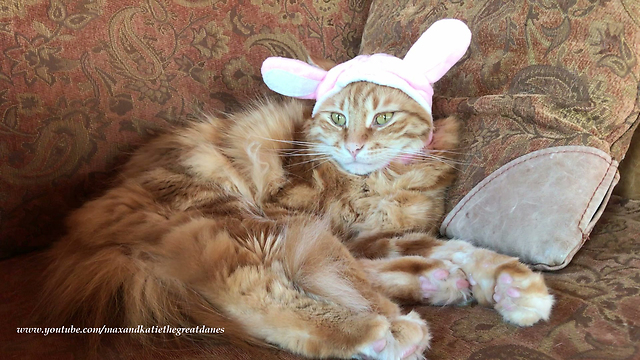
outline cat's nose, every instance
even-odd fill
[[[361,151],[364,146],[364,144],[360,143],[350,142],[345,145],[346,148],[353,157],[355,158],[360,151]]]

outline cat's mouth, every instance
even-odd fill
[[[359,175],[366,175],[386,167],[391,163],[400,163],[406,165],[422,160],[429,157],[429,153],[433,145],[433,130],[422,144],[422,147],[416,150],[406,151],[401,151],[396,157],[391,160],[381,161],[371,161],[373,162],[362,161],[362,156],[351,156],[346,154],[335,159],[340,166],[346,171],[352,174]],[[365,157],[366,160],[373,160],[376,158]]]
[[[356,160],[344,163],[341,163],[342,168],[348,172],[357,175],[365,175],[385,167],[388,164],[374,163],[368,163]]]
[[[417,151],[402,153],[390,161],[383,162],[385,161],[366,162],[359,159],[354,159],[352,158],[346,161],[338,161],[341,167],[348,172],[357,175],[366,175],[375,171],[385,168],[391,163],[399,163],[407,165],[425,158],[426,154],[428,154],[430,150],[429,148],[430,144],[426,144],[424,147]]]

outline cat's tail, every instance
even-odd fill
[[[154,211],[139,211],[144,199],[128,188],[127,197],[120,196],[125,189],[120,188],[110,192],[105,197],[88,203],[69,218],[72,231],[49,250],[47,259],[49,263],[44,276],[43,295],[36,311],[38,322],[47,327],[70,326],[87,328],[86,337],[95,346],[104,334],[122,331],[133,335],[146,342],[153,339],[165,340],[192,339],[221,340],[238,345],[262,343],[249,336],[238,323],[218,310],[183,278],[176,276],[188,268],[198,270],[193,266],[201,255],[196,247],[185,245],[192,253],[182,252],[181,262],[167,264],[167,259],[174,258],[181,244],[177,242],[170,248],[162,240],[182,223],[190,223],[190,217],[168,220]],[[191,234],[185,233],[181,242],[187,244],[194,240],[186,238]],[[144,203],[145,209],[152,209],[149,204]]]
[[[94,249],[75,247],[73,241],[65,240],[50,251],[51,263],[48,269],[43,298],[38,310],[43,325],[48,327],[73,326],[86,333],[91,344],[96,347],[103,335],[123,333],[132,334],[141,341],[150,343],[155,339],[164,342],[183,339],[194,340],[222,340],[241,346],[248,343],[263,344],[250,336],[234,321],[221,313],[199,294],[182,281],[162,274],[153,264],[153,255],[146,259],[133,259],[126,248],[117,246]]]
[[[103,211],[97,219],[91,208],[114,209],[110,204],[88,203],[82,211],[72,216],[74,231],[51,249],[43,307],[51,326],[71,325],[98,328],[147,328],[222,329],[213,333],[195,333],[191,330],[183,330],[180,339],[204,339],[195,346],[206,352],[208,345],[220,340],[242,348],[243,354],[257,351],[250,346],[275,344],[292,352],[312,357],[331,357],[350,358],[361,355],[374,355],[378,358],[398,358],[407,350],[424,349],[430,337],[426,325],[416,314],[403,316],[398,307],[373,288],[360,264],[331,232],[329,223],[308,215],[275,220],[252,216],[219,218],[213,219],[191,214],[178,218],[160,218],[148,203],[139,211],[135,196],[117,197],[111,193],[97,201],[126,205],[108,228],[102,222],[114,215]],[[182,342],[168,342],[165,338],[179,339],[176,333],[161,334],[143,334],[139,338],[153,346],[153,339],[163,339],[162,345]],[[102,343],[102,334],[93,333],[89,343],[97,350]],[[406,335],[394,335],[399,331],[407,331]]]
[[[180,331],[180,338],[191,339],[204,338],[209,343],[219,340],[236,345],[268,345],[264,335],[259,332],[260,324],[254,324],[256,315],[279,306],[283,316],[292,312],[286,302],[308,302],[311,297],[323,303],[331,303],[347,312],[365,313],[370,311],[370,299],[380,297],[367,289],[365,276],[347,250],[330,232],[328,222],[303,216],[282,221],[254,218],[217,220],[190,215],[168,219],[159,217],[157,211],[139,211],[135,191],[128,189],[128,197],[117,196],[120,188],[89,204],[70,217],[73,231],[49,250],[50,265],[47,269],[43,300],[40,307],[45,326],[79,326],[95,329],[142,328],[151,333],[135,333],[144,341],[179,337],[175,328],[193,329]],[[94,213],[94,209],[121,208],[117,216],[108,212]],[[92,331],[90,341],[98,345],[102,334]],[[145,204],[144,209],[152,209],[152,204]],[[199,329],[210,329],[208,334]]]

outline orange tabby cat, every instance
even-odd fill
[[[308,357],[368,358],[381,359],[421,359],[431,337],[427,325],[414,310],[403,316],[397,303],[455,304],[475,301],[495,308],[507,321],[524,327],[548,319],[553,301],[540,274],[533,273],[516,259],[475,247],[460,240],[440,241],[433,236],[444,210],[443,196],[454,175],[449,161],[458,144],[458,122],[453,117],[434,122],[422,107],[399,90],[366,82],[352,83],[324,103],[314,118],[307,103],[295,100],[280,102],[264,101],[248,111],[225,118],[206,118],[170,135],[162,136],[136,152],[123,170],[116,186],[70,215],[68,235],[51,250],[52,262],[46,287],[48,311],[55,320],[84,319],[87,326],[118,324],[122,326],[157,325],[226,327],[224,337],[274,345]],[[434,128],[433,140],[427,137]]]

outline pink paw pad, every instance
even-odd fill
[[[449,271],[448,271],[444,269],[439,269],[435,271],[433,275],[435,279],[439,280],[443,280],[447,278],[450,274]]]
[[[507,274],[501,274],[498,278],[498,283],[496,286],[495,292],[492,297],[496,303],[501,302],[505,297],[513,299],[518,298],[522,295],[517,288],[512,287],[508,287],[508,285],[512,284],[514,280],[513,277]],[[511,311],[515,308],[511,301],[505,301],[503,306],[506,310]],[[500,287],[503,290],[499,290]]]
[[[402,352],[401,359],[403,359],[413,354],[417,349],[417,345],[413,345],[411,346]]]
[[[429,293],[436,292],[440,290],[439,286],[432,280],[426,277],[422,276],[419,279],[421,288],[423,292],[427,295]],[[432,274],[432,278],[436,280],[436,281],[440,281],[445,279],[449,277],[450,275],[449,271],[442,269],[436,269]]]
[[[507,290],[507,294],[509,297],[516,298],[520,297],[521,294],[520,293],[517,289],[513,288],[510,288]]]
[[[381,339],[376,341],[372,344],[372,346],[373,350],[377,353],[379,353],[385,348],[387,343],[386,339]]]
[[[433,269],[423,276],[418,278],[423,299],[427,300],[431,305],[445,305],[456,304],[467,300],[470,292],[470,284],[463,272],[452,264],[445,263],[445,266],[450,264],[450,269],[444,268],[437,268]]]
[[[437,285],[430,281],[428,278],[421,276],[419,279],[422,291],[425,292],[431,292],[438,291],[438,289]]]
[[[498,282],[505,284],[510,284],[513,282],[513,278],[509,275],[504,273],[500,275],[498,279]]]
[[[468,281],[464,279],[460,279],[456,281],[456,287],[461,290],[469,288],[470,284],[469,281]]]

